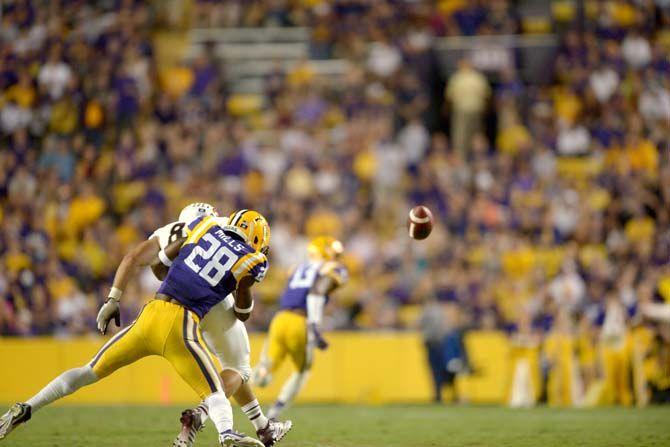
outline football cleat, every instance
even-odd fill
[[[0,440],[4,439],[11,431],[19,425],[28,421],[31,417],[31,406],[24,403],[16,403],[3,415],[0,418]]]
[[[265,447],[263,443],[257,439],[253,438],[241,433],[236,432],[232,430],[228,430],[219,435],[219,441],[221,446],[226,447]]]
[[[175,439],[173,443],[173,447],[193,447],[197,433],[205,426],[202,421],[200,411],[189,409],[182,412],[180,419],[182,426],[181,431]]]
[[[257,431],[257,435],[266,447],[274,446],[277,442],[281,441],[292,428],[292,421],[288,420],[284,422],[273,419],[269,419],[267,425],[263,428]]]

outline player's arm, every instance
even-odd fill
[[[123,258],[116,272],[111,290],[105,303],[101,308],[97,317],[97,326],[101,333],[105,334],[110,320],[114,318],[116,325],[120,327],[120,313],[119,302],[123,293],[129,281],[140,267],[149,265],[153,261],[160,249],[158,242],[154,237],[133,247]]]
[[[337,288],[340,284],[336,278],[330,275],[320,275],[311,288],[307,296],[307,313],[308,335],[308,342],[322,350],[327,349],[328,344],[321,334],[320,330],[323,318],[323,314],[326,301],[326,296]]]
[[[157,251],[150,263],[151,270],[158,279],[162,281],[166,276],[170,266],[172,265],[172,261],[177,257],[183,244],[187,238],[184,236],[175,239],[166,246]]]
[[[160,249],[157,253],[158,261],[151,263],[151,268],[156,278],[162,281],[165,277],[174,258],[167,255],[166,252],[168,246],[178,241],[183,242],[188,235],[188,228],[184,222],[177,221],[169,224],[156,230],[150,237],[150,239],[157,239]]]
[[[253,296],[250,288],[257,282],[252,276],[246,276],[240,280],[235,296],[234,313],[239,320],[244,322],[249,318],[253,309]]]
[[[101,333],[105,334],[109,323],[113,317],[117,327],[120,326],[120,308],[119,303],[122,295],[129,281],[141,267],[151,266],[155,274],[160,265],[164,267],[167,261],[171,264],[171,260],[176,258],[181,247],[186,238],[182,237],[175,240],[162,250],[160,247],[158,238],[152,237],[136,246],[127,253],[122,260],[116,272],[111,290],[105,303],[101,308],[97,317],[97,326]]]
[[[244,272],[241,277],[237,277],[237,289],[235,295],[234,313],[239,320],[244,322],[249,319],[254,303],[251,288],[256,283],[262,282],[265,277],[268,267],[268,262],[266,256],[260,252],[256,252],[248,255],[241,260],[241,268]]]
[[[322,322],[324,309],[326,301],[326,296],[338,287],[338,283],[333,277],[324,275],[319,277],[311,288],[307,296],[307,319],[308,323],[320,326]]]

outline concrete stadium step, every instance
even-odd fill
[[[285,42],[309,42],[309,32],[308,28],[300,27],[252,27],[250,28],[198,28],[192,29],[189,33],[189,40],[195,44],[209,42],[244,43],[251,43],[255,42],[259,43],[274,42],[280,43]]]
[[[231,84],[231,90],[236,93],[263,93],[265,86],[265,77],[271,71],[274,66],[274,62],[265,60],[264,61],[258,60],[232,64],[228,63],[224,68],[227,75],[230,80],[235,80]],[[347,69],[347,61],[342,59],[334,60],[310,60],[310,64],[317,76],[336,79],[341,78],[345,73]],[[288,72],[299,60],[292,61],[282,61],[282,67]]]
[[[296,43],[282,43],[266,42],[264,43],[214,43],[215,47],[214,52],[217,57],[228,59],[271,59],[280,58],[299,59],[307,56],[308,52],[308,44],[300,42]],[[205,44],[191,44],[187,53],[187,58],[193,58],[201,54],[205,51]]]
[[[188,32],[189,45],[186,58],[195,58],[205,50],[206,45],[213,45],[214,54],[219,64],[223,66],[232,91],[238,93],[254,93],[259,94],[263,92],[265,76],[271,72],[276,62],[280,61],[284,70],[289,71],[296,63],[309,57],[309,32],[307,28],[291,27],[268,28],[228,28],[194,29]],[[347,65],[345,60],[315,60],[310,62],[318,76],[339,77],[345,73]]]
[[[245,77],[264,76],[272,71],[276,62],[273,60],[261,59],[263,60],[252,60],[238,61],[238,63],[226,65],[225,69],[226,75],[234,77]],[[329,60],[310,60],[310,64],[318,76],[340,76],[345,73],[347,66],[347,61],[343,59],[331,59]],[[289,71],[298,63],[298,59],[292,60],[281,60],[282,69]]]

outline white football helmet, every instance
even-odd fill
[[[188,223],[202,216],[218,216],[216,209],[212,205],[205,203],[191,203],[182,209],[179,215],[179,221],[182,222]]]

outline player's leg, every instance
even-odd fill
[[[67,371],[50,383],[39,393],[28,401],[34,411],[60,398],[72,393],[83,386],[91,384],[111,374],[122,367],[132,363],[149,354],[144,345],[142,338],[141,329],[143,325],[141,314],[136,321],[116,334],[101,348],[87,365]]]
[[[305,318],[299,315],[291,315],[291,320],[286,332],[286,345],[288,353],[295,368],[295,372],[284,383],[276,401],[268,412],[268,417],[273,418],[278,417],[283,410],[292,403],[297,395],[307,382],[312,364],[313,354],[313,348],[307,344],[307,327]]]
[[[225,446],[234,445],[256,447],[260,447],[264,445],[256,439],[234,432],[232,410],[230,403],[226,397],[223,384],[217,368],[210,353],[202,340],[198,322],[192,313],[182,308],[181,310],[182,316],[175,319],[173,329],[165,344],[164,356],[173,366],[178,373],[197,393],[207,406],[210,418],[218,431],[220,443]]]
[[[221,376],[228,396],[233,396],[257,431],[267,426],[269,421],[263,413],[248,383],[251,375],[250,358],[250,345],[246,328],[243,323],[236,318],[231,308],[229,312],[222,312],[221,319],[224,323],[220,326],[226,329],[225,332],[209,330],[203,331],[203,337],[207,344],[221,364],[222,370]]]
[[[227,396],[232,396],[244,382],[248,381],[251,375],[250,360],[250,346],[246,328],[242,322],[238,320],[233,311],[234,299],[230,296],[225,300],[213,307],[203,319],[200,325],[202,336],[207,347],[221,363],[222,369],[221,375]]]
[[[74,368],[63,373],[48,384],[34,396],[29,399],[24,403],[18,403],[12,406],[0,419],[0,440],[6,436],[17,426],[29,420],[35,412],[44,406],[70,394],[82,387],[96,382],[98,379],[89,365],[78,368]]]
[[[261,407],[249,384],[244,382],[238,389],[234,396],[244,413],[245,413],[256,430],[258,437],[265,446],[271,446],[282,440],[292,427],[292,421],[288,420],[284,421],[278,421],[273,419],[269,419],[264,415]],[[180,421],[182,424],[182,429],[172,445],[175,447],[180,447],[184,446],[188,447],[192,445],[198,432],[208,418],[208,408],[204,401],[199,406],[194,409],[185,410],[182,414]]]
[[[0,418],[0,439],[4,438],[17,426],[29,420],[35,412],[43,407],[76,391],[84,386],[94,383],[123,366],[133,362],[147,354],[144,350],[136,328],[136,321],[111,338],[98,352],[94,357],[91,362],[84,366],[66,371],[53,380],[32,397],[24,403],[18,403],[11,407],[9,411]]]
[[[286,335],[290,328],[290,324],[291,316],[289,312],[279,312],[272,320],[269,328],[268,335],[263,347],[259,364],[254,369],[252,382],[259,387],[266,387],[272,380],[272,376],[278,369],[288,353],[286,339]]]
[[[266,447],[272,446],[283,439],[292,427],[292,420],[281,421],[273,418],[267,418],[264,414],[261,406],[252,390],[248,382],[242,385],[235,394],[235,399],[240,405],[242,410],[247,416],[256,429],[257,435]]]
[[[243,411],[253,425],[260,439],[267,445],[273,445],[284,437],[293,425],[290,421],[283,422],[271,421],[265,416],[248,382],[251,373],[250,360],[250,345],[245,325],[237,319],[233,311],[233,301],[231,297],[210,310],[201,323],[202,336],[207,346],[220,362],[222,369],[221,377],[224,383],[224,388],[228,397],[233,395]],[[182,440],[194,439],[195,433],[193,425],[183,424],[182,431],[179,436]],[[202,424],[207,418],[207,410],[202,406],[190,411],[197,413]]]

